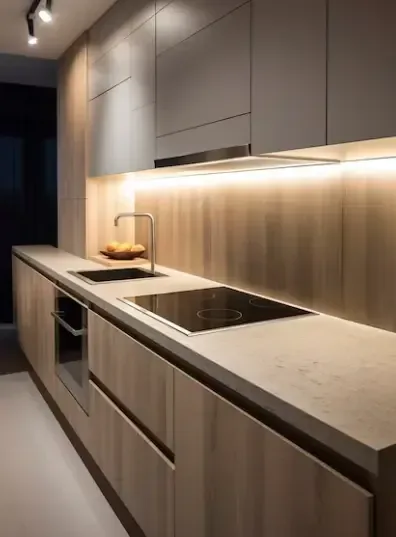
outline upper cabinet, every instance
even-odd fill
[[[170,2],[162,2],[162,9],[157,13],[156,20],[157,25],[156,44],[156,49],[158,55],[166,50],[178,44],[226,15],[247,1],[245,0],[174,0]]]
[[[252,0],[252,152],[257,154],[326,145],[326,0]]]
[[[329,0],[328,43],[328,144],[333,144],[353,141],[396,136],[396,108],[394,103],[396,88],[396,44],[394,34],[394,23],[396,16],[396,3],[388,0]]]
[[[129,36],[129,35],[155,14],[155,4],[154,0],[118,0],[90,30],[89,35],[90,39],[89,54],[89,63],[92,64],[100,58],[107,52]]]
[[[130,172],[153,168],[155,155],[155,5],[153,1],[126,2],[119,0],[90,31],[90,42],[89,93],[90,97],[89,114],[89,176],[97,176]]]
[[[164,158],[229,146],[231,139],[233,145],[250,143],[250,128],[246,128],[250,121],[250,2],[234,9],[240,2],[233,0],[212,3],[193,0],[182,2],[171,2],[157,14],[157,130],[157,158]],[[247,116],[241,127],[231,119],[239,116]],[[206,128],[217,122],[221,123],[214,129]]]

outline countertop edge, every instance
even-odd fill
[[[314,440],[326,446],[345,458],[375,475],[379,467],[378,459],[382,450],[378,450],[351,437],[339,430],[270,393],[205,357],[186,347],[133,316],[116,307],[111,303],[94,295],[76,281],[66,278],[60,273],[23,251],[22,247],[15,246],[11,249],[14,254],[50,279],[55,281],[84,298],[113,318],[153,341],[156,345],[177,356],[180,360],[202,372],[241,396],[248,401],[268,412],[281,421],[298,430]],[[81,258],[81,261],[97,267],[97,263]]]

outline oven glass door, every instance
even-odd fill
[[[56,348],[56,357],[57,361],[56,366],[57,375],[79,404],[87,411],[88,407],[89,374],[88,370],[87,325],[87,307],[83,304],[66,293],[58,289],[55,310],[52,314],[55,320]]]

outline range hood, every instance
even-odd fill
[[[328,159],[281,154],[276,154],[252,155],[250,144],[237,146],[168,158],[155,160],[155,168],[164,172],[172,172],[211,173],[235,171],[261,169],[316,165],[338,162],[338,160]]]

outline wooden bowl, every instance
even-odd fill
[[[100,253],[111,259],[116,260],[132,260],[141,257],[145,252],[146,251],[135,252],[129,251],[121,252],[113,251],[115,252],[110,252],[103,250],[105,251],[100,251]]]

